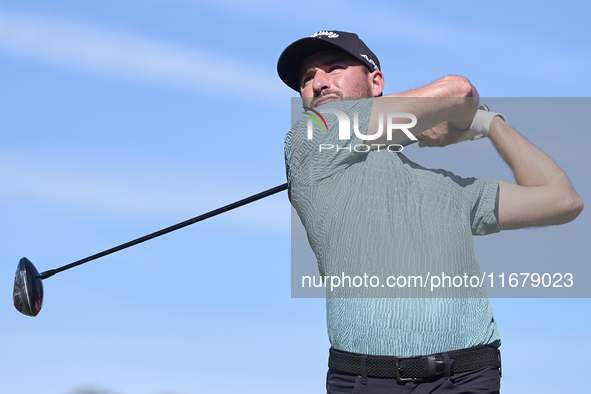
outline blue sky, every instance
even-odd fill
[[[285,192],[45,280],[45,303],[40,315],[33,319],[16,313],[10,301],[14,271],[19,259],[25,255],[41,270],[55,268],[285,182],[282,143],[290,124],[290,90],[276,77],[275,62],[286,44],[321,29],[356,31],[381,59],[388,93],[417,87],[450,73],[468,76],[483,97],[587,97],[591,94],[588,3],[578,2],[532,6],[525,2],[423,2],[419,5],[387,1],[335,2],[128,0],[25,2],[0,0],[0,200],[2,207],[0,265],[6,302],[0,304],[0,365],[3,393],[71,394],[88,387],[115,394],[266,393],[323,393],[328,345],[323,300],[290,298],[290,209]],[[585,361],[579,350],[589,345],[589,299],[520,299],[496,298],[492,300],[503,341],[503,393],[544,393],[562,390],[564,373],[551,377],[551,360],[569,359],[571,376],[585,376]],[[587,266],[589,215],[585,210],[575,222],[559,227],[503,233],[475,240],[482,269],[542,269],[553,272]],[[520,131],[562,165],[585,202],[590,192],[587,124],[550,110],[507,115],[520,121]],[[462,175],[512,179],[509,171],[486,140],[440,149],[407,148],[407,156],[428,167],[446,168]],[[585,392],[574,380],[569,392]]]

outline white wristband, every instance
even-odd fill
[[[481,105],[477,111],[470,127],[468,131],[464,132],[465,134],[458,142],[469,140],[475,140],[480,139],[485,137],[489,137],[490,126],[494,117],[498,116],[502,119],[507,123],[507,119],[503,114],[494,112],[490,112],[486,105]]]

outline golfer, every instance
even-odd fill
[[[285,152],[290,198],[305,228],[322,275],[348,277],[372,270],[381,275],[390,272],[479,272],[479,264],[475,254],[472,237],[510,229],[561,224],[575,219],[584,207],[563,171],[545,154],[530,143],[508,124],[504,116],[480,105],[477,91],[465,77],[450,75],[414,90],[383,96],[384,79],[378,58],[356,34],[328,29],[294,42],[283,51],[278,62],[278,73],[282,80],[301,95],[306,112],[286,136]],[[330,343],[327,393],[498,393],[500,389],[500,338],[490,302],[487,297],[472,297],[451,286],[445,297],[375,297],[363,287],[356,293],[327,296],[327,324]],[[429,170],[412,161],[398,149],[386,149],[397,137],[399,146],[418,138],[421,146],[444,146],[461,141],[488,138],[514,173],[515,183],[483,178],[463,178],[445,170]]]

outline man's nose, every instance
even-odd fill
[[[318,70],[317,70],[314,76],[313,85],[313,90],[316,92],[322,92],[323,90],[330,89],[330,77],[324,70],[320,69]]]

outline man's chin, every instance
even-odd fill
[[[342,100],[342,98],[337,96],[331,96],[329,97],[323,97],[313,101],[312,104],[312,108],[315,108],[331,102],[340,101]]]

